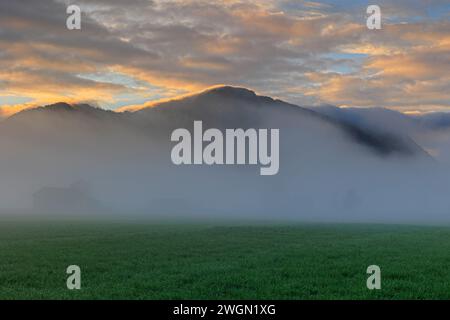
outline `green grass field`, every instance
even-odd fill
[[[22,219],[0,218],[0,299],[450,299],[450,227],[385,226],[381,225],[273,224],[217,224],[211,223],[178,225],[150,222],[120,222]],[[382,291],[369,291],[366,287],[366,268],[373,264],[380,265],[382,273]],[[73,264],[82,268],[82,290],[69,291],[66,287],[66,267]]]

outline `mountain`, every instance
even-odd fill
[[[450,128],[450,113],[439,112],[435,112],[420,114],[405,114],[394,110],[383,108],[340,108],[335,106],[325,105],[326,106],[311,107],[310,109],[314,111],[328,116],[339,121],[365,128],[370,128],[378,131],[391,132],[397,134],[412,134],[419,130],[444,130]]]
[[[55,104],[24,110],[19,112],[11,116],[2,123],[2,126],[14,127],[15,126],[37,127],[48,124],[45,122],[50,119],[56,122],[63,120],[68,117],[70,117],[72,121],[89,121],[91,122],[109,120],[113,120],[122,118],[122,114],[110,110],[106,110],[86,104],[71,104],[60,102]],[[44,126],[40,129],[45,130]]]
[[[133,112],[120,113],[91,106],[87,104],[76,104],[72,105],[62,102],[19,112],[8,119],[2,126],[23,132],[24,128],[38,130],[43,133],[49,130],[53,133],[53,125],[48,125],[49,120],[57,125],[67,117],[71,120],[64,124],[64,131],[72,130],[77,131],[80,125],[90,124],[92,127],[109,122],[113,125],[122,126],[127,125],[137,130],[145,128],[155,135],[170,132],[177,128],[191,126],[194,120],[202,120],[208,127],[217,128],[279,128],[287,125],[295,127],[297,118],[305,118],[309,121],[331,125],[354,142],[369,149],[373,152],[383,156],[392,155],[422,155],[426,153],[404,134],[395,134],[391,132],[386,132],[375,127],[360,124],[354,121],[350,121],[345,117],[330,115],[325,112],[317,112],[268,97],[256,95],[253,91],[243,88],[225,86],[208,90],[200,94],[182,99],[161,103],[152,107]]]
[[[389,132],[372,127],[360,125],[268,97],[260,96],[247,89],[226,86],[212,89],[196,95],[162,103],[138,111],[122,113],[104,110],[87,105],[72,105],[61,103],[22,112],[0,123],[0,174],[0,204],[5,207],[31,206],[32,195],[39,190],[64,190],[77,181],[88,181],[94,199],[110,210],[128,214],[139,213],[150,215],[228,217],[318,220],[356,220],[360,221],[420,219],[424,214],[441,219],[446,217],[449,202],[443,191],[447,189],[449,180],[423,150],[404,132]],[[229,128],[280,129],[280,161],[278,175],[261,177],[258,165],[187,165],[177,166],[172,163],[170,155],[175,143],[169,140],[174,129],[185,128],[192,132],[194,121],[202,120],[204,129],[215,128],[222,130]]]
[[[328,116],[341,122],[353,125],[362,128],[367,128],[378,131],[384,132],[388,132],[396,134],[408,134],[411,128],[416,124],[413,118],[405,114],[393,110],[382,108],[342,108],[326,105],[312,108],[311,109],[317,112]]]
[[[346,121],[326,116],[308,109],[263,96],[259,96],[247,89],[225,86],[208,90],[200,94],[180,100],[165,102],[136,112],[137,118],[143,118],[154,127],[160,126],[169,120],[171,129],[179,127],[186,127],[194,121],[200,119],[207,123],[209,127],[220,128],[230,128],[241,127],[245,128],[276,127],[290,126],[295,127],[300,124],[295,122],[300,118],[310,121],[334,126],[337,130],[346,135],[355,143],[362,145],[381,155],[398,154],[409,155],[425,153],[417,145],[406,136],[377,131],[362,127]]]
[[[446,112],[433,112],[431,113],[430,113],[414,117],[417,122],[424,127],[426,127],[432,129],[449,129],[450,127],[450,113]]]
[[[340,108],[333,106],[320,106],[311,109],[343,123],[366,129],[393,134],[400,136],[409,136],[437,160],[441,162],[450,163],[450,113],[438,112],[408,115],[392,110],[381,108]]]

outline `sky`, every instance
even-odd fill
[[[87,102],[109,109],[120,110],[148,105],[152,102],[200,91],[209,87],[223,84],[246,87],[259,93],[304,106],[328,104],[344,107],[384,107],[406,112],[450,111],[450,2],[446,0],[349,1],[255,0],[43,0],[36,1],[14,0],[0,0],[0,117],[5,117],[26,108],[63,101],[71,103]],[[382,30],[369,30],[366,25],[366,7],[372,4],[380,5],[382,15]],[[71,3],[81,7],[81,30],[68,30],[66,26],[66,9]]]

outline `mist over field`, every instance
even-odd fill
[[[122,1],[0,0],[0,213],[137,215],[148,217],[195,217],[288,219],[314,221],[450,221],[450,119],[445,111],[449,108],[450,6],[444,1],[381,1],[377,15],[380,26],[372,30],[368,24],[372,18],[366,1],[345,2],[337,1],[190,1],[136,0]],[[171,132],[183,127],[192,132],[194,121],[203,121],[204,129],[280,129],[279,173],[272,176],[260,176],[260,165],[174,165],[171,160]],[[271,97],[263,97],[243,88],[250,88]],[[241,87],[216,87],[224,83]],[[115,111],[99,109],[92,105],[102,106]],[[212,87],[203,93],[187,96]]]
[[[449,173],[448,164],[428,152],[431,141],[440,147],[440,155],[448,154],[449,148],[441,142],[444,136],[443,131],[427,131],[429,143],[424,147],[406,131],[395,132],[353,122],[257,95],[250,90],[228,87],[220,87],[192,96],[133,112],[111,112],[85,105],[70,105],[63,103],[21,112],[0,122],[0,206],[3,212],[22,212],[66,214],[118,214],[127,216],[140,215],[148,217],[198,217],[258,219],[288,219],[312,221],[339,221],[430,222],[450,220]],[[171,150],[175,143],[170,141],[170,134],[174,129],[185,128],[192,132],[194,120],[202,120],[204,128],[244,128],[280,128],[280,171],[275,176],[259,176],[259,165],[174,165],[170,159]]]

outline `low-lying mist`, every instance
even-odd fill
[[[232,88],[219,88],[202,94],[132,113],[114,113],[82,105],[71,106],[63,104],[20,113],[0,123],[0,207],[3,212],[25,212],[37,214],[90,214],[156,217],[192,217],[322,221],[433,222],[450,221],[450,176],[448,166],[435,160],[407,136],[388,135],[372,130],[365,131],[307,110],[265,97],[259,97],[250,91]],[[174,143],[170,141],[170,133],[177,128],[185,128],[192,131],[194,120],[202,120],[205,128],[255,128],[280,128],[280,171],[275,176],[260,176],[258,165],[205,165],[177,166],[172,163],[170,155]]]

